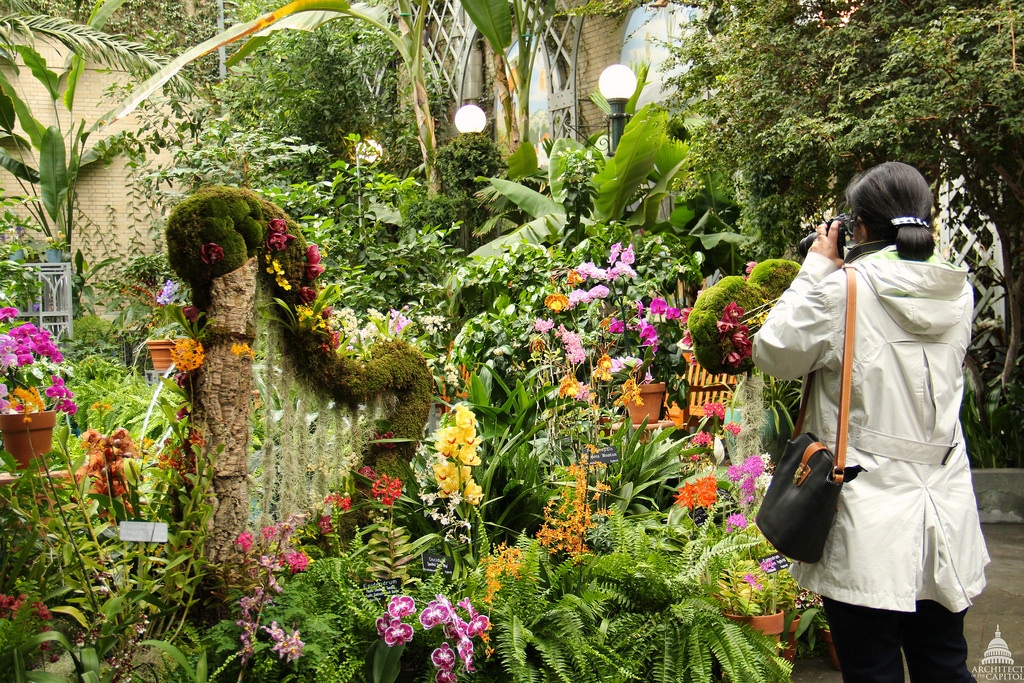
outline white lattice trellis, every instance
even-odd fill
[[[1001,244],[995,229],[987,217],[970,205],[963,189],[963,178],[942,183],[939,194],[940,222],[940,248],[944,256],[953,263],[971,268],[971,280],[976,292],[974,313],[975,329],[974,346],[1004,345],[1005,315],[1005,290],[1002,284],[1002,257]]]

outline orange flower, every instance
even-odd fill
[[[612,378],[611,370],[612,364],[612,358],[605,352],[598,360],[595,375],[596,378],[603,381],[610,381]]]
[[[568,297],[561,293],[549,294],[545,299],[544,305],[549,309],[556,313],[561,312],[568,309],[569,305]]]
[[[561,381],[559,387],[559,397],[563,398],[567,397],[574,398],[579,394],[580,388],[580,382],[571,374],[567,374]]]
[[[568,274],[567,279],[568,285],[574,287],[584,282],[585,281],[585,277],[575,270],[570,270]]]
[[[172,362],[179,371],[187,373],[197,369],[202,366],[205,358],[204,351],[202,344],[196,340],[189,338],[182,338],[177,340],[174,347],[171,351]]]
[[[713,473],[699,479],[694,483],[686,483],[679,489],[675,499],[675,504],[691,510],[697,507],[709,508],[717,502],[717,480]]]

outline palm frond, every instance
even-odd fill
[[[169,60],[158,55],[142,44],[131,41],[121,36],[107,33],[62,17],[54,17],[42,15],[7,15],[0,18],[0,35],[4,44],[9,45],[22,41],[32,41],[42,37],[58,42],[68,50],[84,58],[137,75],[152,75]],[[186,80],[178,77],[174,82],[177,88],[187,88]]]

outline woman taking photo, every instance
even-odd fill
[[[895,683],[904,681],[904,661],[914,683],[974,682],[967,665],[963,621],[966,610],[985,585],[984,569],[989,560],[980,525],[959,414],[964,379],[962,370],[971,335],[973,292],[965,271],[937,257],[931,224],[932,194],[924,177],[910,165],[888,161],[854,178],[846,190],[854,246],[845,258],[856,269],[857,297],[846,466],[857,468],[856,478],[847,477],[822,559],[816,563],[794,563],[791,571],[802,586],[822,595],[845,683]],[[798,275],[771,312],[753,341],[753,358],[760,370],[780,378],[798,378],[815,372],[804,425],[827,445],[835,447],[846,303],[846,281],[839,246],[840,223],[821,226]]]

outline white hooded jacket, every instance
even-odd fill
[[[821,560],[815,564],[795,563],[791,571],[802,586],[833,599],[855,605],[911,612],[917,600],[935,600],[956,613],[968,607],[985,585],[984,569],[989,559],[981,531],[965,444],[959,421],[963,382],[962,366],[970,340],[974,296],[965,270],[935,259],[924,262],[900,260],[893,246],[857,259],[857,310],[846,466],[860,465],[864,471],[843,486],[837,517]],[[803,427],[834,448],[836,434],[846,299],[846,277],[829,258],[811,252],[793,283],[774,307],[753,341],[753,359],[760,370],[779,378],[797,378],[817,370]]]

